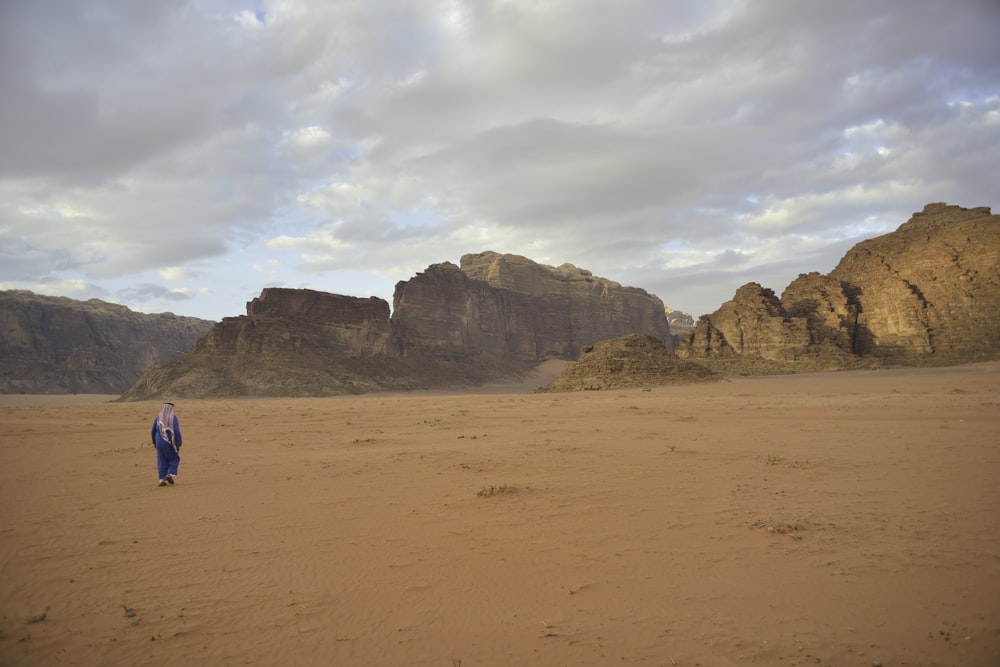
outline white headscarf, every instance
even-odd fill
[[[163,439],[172,445],[174,444],[174,407],[173,403],[165,402],[157,418],[157,423],[160,434]]]

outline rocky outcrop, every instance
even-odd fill
[[[888,363],[905,364],[948,364],[1000,358],[1000,216],[992,215],[989,208],[968,209],[944,204],[930,204],[894,232],[855,245],[830,274],[804,273],[791,283],[778,300],[772,291],[752,282],[738,289],[735,297],[713,313],[699,319],[695,331],[678,347],[678,356],[709,361],[716,367],[769,361],[772,368],[819,370]]]
[[[783,292],[780,303],[786,317],[794,321],[801,321],[809,335],[809,349],[820,352],[830,347],[852,353],[857,329],[858,304],[847,294],[845,284],[833,277],[814,272],[806,274],[800,274]]]
[[[157,362],[174,358],[181,354],[212,327],[213,322],[169,313],[157,314],[137,313],[123,306],[95,299],[80,301],[62,297],[49,297],[22,290],[0,291],[0,393],[36,393],[40,394],[91,393],[119,394],[129,388],[143,372]]]
[[[597,277],[568,263],[558,267],[544,266],[522,256],[487,252],[462,256],[460,267],[447,263],[433,265],[409,281],[396,284],[392,322],[405,351],[421,350],[449,360],[473,355],[535,361],[547,358],[576,359],[581,347],[634,332],[644,332],[668,344],[671,335],[661,300],[643,290]]]
[[[436,264],[396,286],[392,316],[387,303],[379,298],[362,299],[307,290],[268,289],[247,305],[247,315],[225,319],[181,358],[152,368],[122,398],[134,400],[165,397],[282,396],[332,395],[375,391],[468,386],[518,377],[546,358],[575,359],[582,346],[635,331],[652,335],[662,343],[670,338],[661,300],[639,289],[626,287],[568,265],[548,267],[519,256],[483,253],[462,257],[462,267],[449,263]]]
[[[801,323],[787,318],[780,302],[772,290],[764,288],[756,283],[748,283],[737,290],[735,296],[712,315],[705,318],[697,326],[690,344],[691,356],[719,357],[752,356],[773,359],[784,359],[794,355],[797,350],[808,344],[808,333]]]
[[[558,379],[535,391],[550,392],[586,391],[662,386],[716,380],[720,377],[704,365],[680,359],[668,350],[658,339],[642,334],[632,334],[583,348],[579,361],[567,365]]]
[[[830,274],[831,278],[842,283],[847,297],[857,308],[857,329],[854,337],[853,352],[895,363],[950,363],[1000,358],[1000,215],[993,215],[988,207],[969,209],[938,203],[928,205],[893,233],[860,243],[850,250]]]
[[[531,306],[532,328],[537,332],[539,344],[556,348],[555,355],[575,359],[579,347],[634,332],[644,332],[667,344],[670,338],[670,330],[665,315],[665,309],[660,299],[637,287],[626,287],[568,263],[555,267],[538,264],[522,256],[487,252],[462,256],[461,269],[472,278],[483,281],[496,288],[534,297]],[[537,350],[536,356],[549,355],[547,351]],[[565,339],[568,330],[571,339]]]
[[[413,389],[421,386],[418,370],[406,365],[391,341],[388,303],[378,298],[363,299],[303,289],[267,288],[256,298],[246,304],[247,315],[225,318],[177,360],[155,366],[138,380],[122,398],[134,400],[156,397],[306,396],[340,394],[392,389]]]

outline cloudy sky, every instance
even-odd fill
[[[267,286],[303,287],[391,301],[394,285],[430,265],[487,250],[519,254],[548,265],[568,263],[657,294],[667,306],[699,315],[713,311],[747,281],[757,281],[779,293],[802,271],[828,272],[854,243],[895,229],[928,202],[999,207],[1000,197],[1000,0],[189,0],[0,0],[0,288],[114,301],[138,310],[217,318],[245,313],[245,303]]]

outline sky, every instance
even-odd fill
[[[310,288],[349,296],[392,298],[395,285],[434,264],[489,250],[522,255],[546,265],[570,264],[657,295],[668,307],[697,316],[712,312],[750,280],[780,292],[801,272],[828,272],[859,241],[893,231],[929,202],[997,207],[1000,200],[1000,0],[245,0],[0,0],[0,288],[112,302],[143,312],[168,312],[214,320],[246,313],[245,304],[267,287]]]

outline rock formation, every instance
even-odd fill
[[[789,285],[779,300],[772,291],[752,282],[742,287],[717,311],[698,320],[695,332],[683,341],[676,353],[684,358],[705,360],[718,369],[750,364],[755,372],[764,369],[819,370],[888,363],[905,364],[948,364],[1000,358],[1000,218],[985,207],[971,209],[931,203],[893,232],[855,245],[829,275],[802,274]]]
[[[896,363],[952,363],[1000,358],[1000,215],[992,215],[988,207],[969,209],[938,203],[928,205],[893,233],[860,243],[849,251],[830,275],[832,279],[842,282],[847,302],[857,307],[857,330],[854,335],[853,352]]]
[[[396,284],[392,316],[387,303],[379,298],[362,299],[307,290],[267,289],[247,305],[247,315],[225,319],[180,358],[151,368],[122,398],[136,400],[157,397],[287,396],[332,395],[373,391],[465,386],[518,377],[546,358],[575,359],[581,347],[632,332],[647,333],[662,342],[671,340],[662,302],[646,292],[603,279],[570,265],[548,267],[519,256],[488,252],[463,256],[461,267],[448,263],[434,264],[408,281]]]
[[[714,313],[702,317],[670,356],[671,332],[663,302],[640,288],[626,287],[569,264],[547,267],[523,257],[487,252],[462,256],[460,265],[439,263],[396,285],[391,316],[387,302],[306,290],[266,289],[247,305],[245,316],[225,318],[181,356],[168,362],[204,333],[210,323],[169,315],[142,315],[95,300],[77,308],[67,299],[28,298],[25,293],[6,293],[0,308],[4,336],[0,350],[0,391],[51,391],[118,392],[150,364],[161,360],[135,382],[122,398],[330,395],[374,391],[468,386],[517,378],[545,359],[605,359],[605,371],[616,373],[615,381],[650,385],[696,372],[692,366],[678,372],[678,356],[729,374],[829,370],[885,364],[948,364],[1000,358],[1000,220],[989,209],[930,204],[892,233],[856,244],[830,274],[802,273],[780,295],[757,283],[748,283]],[[644,333],[663,347],[663,360],[636,338],[609,353],[598,343]],[[582,365],[571,371],[569,382],[597,387],[612,386]],[[649,378],[642,369],[653,361],[668,370]]]
[[[409,281],[398,283],[394,295],[393,326],[406,350],[417,349],[450,359],[471,354],[534,361],[549,358],[575,359],[581,346],[635,332],[647,333],[666,343],[671,337],[661,300],[639,288],[625,287],[567,263],[553,268],[516,255],[486,252],[462,256],[460,268],[451,263],[435,264]]]
[[[583,348],[579,360],[566,366],[558,379],[535,391],[546,392],[585,391],[649,387],[707,381],[719,379],[718,375],[703,365],[681,359],[669,351],[658,339],[642,334],[632,334]]]
[[[241,396],[306,396],[339,394],[392,389],[422,388],[419,369],[406,365],[391,339],[388,304],[381,298],[362,299],[303,289],[268,288],[246,305],[247,316],[226,317],[178,359],[154,366],[135,383],[123,397],[129,399],[184,397],[191,398]]]
[[[41,394],[86,393],[119,394],[129,388],[143,372],[155,363],[177,357],[209,330],[214,323],[196,318],[175,316],[171,313],[145,314],[134,312],[123,306],[94,299],[83,301],[38,295],[24,290],[0,291],[0,393],[37,393]]]

